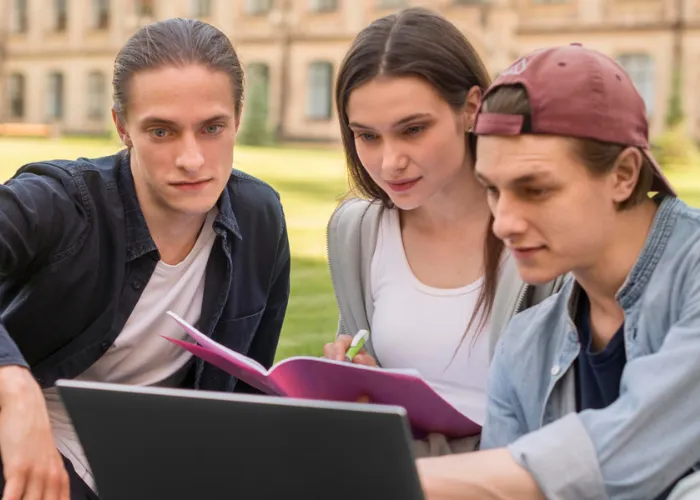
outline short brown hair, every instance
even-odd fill
[[[628,146],[588,139],[575,138],[575,153],[591,174],[600,175],[610,172],[619,156]],[[520,85],[505,85],[497,88],[486,97],[482,105],[482,111],[490,113],[496,113],[527,116],[531,114],[531,106],[526,90]],[[646,155],[642,155],[642,164],[637,183],[630,197],[618,205],[620,211],[637,205],[647,199],[654,177],[653,168]]]

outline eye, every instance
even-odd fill
[[[154,137],[159,139],[167,136],[168,132],[166,129],[162,128],[155,128],[150,130],[149,129],[149,134]]]
[[[210,124],[212,125],[207,125],[204,130],[205,130],[206,134],[211,135],[215,135],[221,131],[223,130],[223,125],[219,124]]]
[[[411,126],[407,128],[406,128],[404,133],[408,135],[414,135],[418,134],[423,131],[425,127],[421,125],[414,125],[416,126]]]
[[[356,134],[356,137],[365,142],[368,142],[376,140],[379,137],[375,134],[366,132],[367,133],[362,133]]]
[[[487,193],[487,196],[491,197],[496,198],[498,197],[499,193],[497,188],[493,186],[485,186],[485,189]]]
[[[527,196],[533,198],[540,198],[545,196],[548,194],[549,190],[545,188],[527,188],[526,191]]]

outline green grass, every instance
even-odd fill
[[[278,148],[255,148],[236,146],[236,167],[268,182],[280,192],[288,223],[292,258],[292,291],[287,315],[277,356],[278,360],[294,355],[320,355],[324,343],[333,337],[336,328],[337,310],[326,260],[325,229],[329,217],[347,186],[340,150],[327,148],[313,149],[301,146]],[[59,158],[73,159],[79,156],[95,157],[114,153],[119,146],[107,139],[70,138],[58,140],[29,140],[0,138],[0,180],[4,180],[13,174],[19,166],[31,161]],[[691,205],[700,207],[700,165],[670,169],[668,175],[682,198]]]
[[[341,152],[333,149],[313,149],[297,147],[277,148],[254,148],[237,146],[235,154],[235,167],[268,182],[279,191],[287,218],[292,256],[291,297],[277,355],[278,360],[294,355],[320,355],[324,343],[333,338],[337,325],[337,307],[331,284],[326,258],[325,231],[327,222],[340,197],[345,193],[347,185]],[[33,161],[61,158],[72,159],[80,156],[91,157],[113,154],[119,146],[107,139],[87,139],[37,140],[0,138],[0,181],[7,179],[23,164]]]

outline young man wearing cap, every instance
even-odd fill
[[[519,60],[501,75],[486,92],[473,129],[478,137],[476,173],[487,190],[494,219],[493,232],[507,244],[525,282],[542,283],[562,274],[572,274],[560,293],[514,318],[500,340],[491,368],[488,407],[480,453],[419,460],[422,483],[429,499],[485,498],[616,499],[665,498],[680,479],[689,473],[700,459],[700,272],[700,212],[685,205],[677,197],[649,151],[645,105],[625,71],[610,58],[578,45],[537,51]]]

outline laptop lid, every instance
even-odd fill
[[[412,452],[410,428],[403,407],[327,402],[263,396],[61,380],[57,386],[91,466],[101,500],[146,499],[190,500],[196,498],[249,500],[287,498],[354,500],[361,498],[368,500],[398,498],[405,500],[422,500],[423,496]]]

